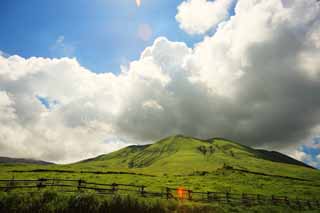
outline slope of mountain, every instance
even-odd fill
[[[299,166],[303,166],[311,168],[313,168],[313,167],[295,159],[281,153],[274,151],[270,151],[259,149],[257,149],[257,150],[262,158],[264,158],[264,159],[276,162],[291,164],[297,165]]]
[[[7,164],[28,164],[45,165],[49,165],[54,163],[44,161],[31,159],[17,158],[1,157],[0,158],[0,164],[6,163]]]
[[[204,140],[178,135],[165,138],[151,145],[130,146],[117,151],[80,162],[66,165],[6,164],[0,164],[0,179],[31,179],[44,178],[81,179],[91,182],[105,183],[109,184],[113,183],[143,185],[147,186],[147,190],[160,191],[167,187],[176,188],[180,186],[196,191],[209,191],[247,193],[258,193],[270,196],[274,194],[286,196],[308,198],[320,197],[319,193],[320,181],[320,171],[304,164],[280,153],[254,149],[223,138],[216,138]]]
[[[231,168],[281,175],[295,175],[297,170],[311,169],[312,167],[278,152],[272,152],[254,149],[223,138],[215,138],[206,140],[202,140],[179,135],[163,139],[153,144],[137,146],[130,146],[115,152],[81,162],[75,165],[85,165],[98,166],[99,168],[114,169],[136,170],[145,171],[150,173],[189,174],[199,171],[203,171],[212,172],[227,165]]]

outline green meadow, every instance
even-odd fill
[[[137,146],[131,146],[115,152],[73,164],[63,165],[0,164],[0,179],[31,179],[46,178],[71,179],[76,180],[80,179],[92,182],[111,184],[111,183],[142,185],[146,186],[146,191],[162,191],[167,187],[176,188],[181,186],[194,191],[205,192],[209,191],[218,192],[241,193],[284,196],[294,199],[320,199],[320,171],[278,153],[261,151],[224,139],[217,139],[203,140],[181,136],[171,136],[151,145]],[[269,207],[280,211],[282,207]],[[161,200],[163,206],[168,201]],[[212,204],[218,208],[219,204]]]

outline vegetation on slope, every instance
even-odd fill
[[[80,179],[93,182],[106,183],[140,184],[147,186],[146,190],[162,191],[165,186],[176,188],[180,186],[196,191],[213,191],[243,193],[254,193],[268,195],[281,195],[293,198],[312,199],[319,198],[320,174],[318,170],[310,168],[293,160],[289,165],[287,156],[283,159],[263,151],[253,149],[234,142],[223,139],[202,140],[180,136],[171,136],[151,145],[139,146],[131,146],[109,154],[70,165],[41,165],[19,164],[0,164],[0,179],[28,179],[47,178]]]
[[[95,166],[99,168],[114,169],[130,169],[134,171],[141,171],[158,174],[160,173],[175,174],[189,174],[195,171],[206,171],[211,172],[223,167],[225,165],[231,166],[238,169],[243,169],[280,175],[288,176],[292,175],[297,176],[296,170],[309,171],[310,167],[301,162],[279,153],[253,149],[234,142],[223,139],[216,139],[202,140],[178,135],[166,138],[154,144],[142,146],[131,146],[109,154],[100,156],[91,160],[74,164],[75,167]]]

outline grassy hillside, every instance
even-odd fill
[[[139,184],[146,185],[148,190],[161,190],[164,186],[175,187],[183,186],[189,189],[199,191],[216,191],[242,193],[259,193],[267,195],[277,194],[292,197],[309,198],[320,197],[320,172],[279,153],[253,149],[234,142],[223,139],[202,140],[181,136],[171,136],[151,145],[139,146],[131,146],[112,153],[100,156],[96,158],[68,165],[52,165],[0,164],[0,179],[17,178],[57,178],[84,179],[90,181],[105,183],[114,183]]]
[[[116,169],[131,170],[145,172],[152,174],[170,174],[189,175],[201,171],[213,172],[225,166],[230,166],[236,169],[248,170],[253,171],[277,175],[291,176],[303,179],[305,171],[310,171],[310,167],[303,163],[295,160],[289,157],[276,152],[270,152],[262,150],[256,150],[246,146],[224,139],[215,139],[203,140],[181,136],[171,136],[151,145],[139,146],[131,146],[112,153],[78,163],[74,164],[75,167],[94,167],[108,169]]]

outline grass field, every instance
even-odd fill
[[[166,187],[176,188],[181,186],[196,191],[213,191],[237,193],[251,193],[267,195],[283,195],[291,198],[312,199],[320,199],[320,171],[315,169],[299,165],[270,161],[271,157],[258,151],[227,140],[215,139],[204,141],[197,139],[180,136],[174,136],[162,140],[152,145],[128,147],[113,153],[97,157],[97,158],[69,165],[34,165],[0,164],[0,179],[26,179],[49,178],[76,179],[102,183],[115,183],[143,185],[147,186],[146,190],[152,190],[159,191]]]
[[[0,194],[0,212],[5,213],[17,212],[18,213],[29,213],[42,212],[49,213],[53,212],[70,213],[106,212],[129,213],[162,213],[169,212],[184,213],[188,212],[195,213],[201,213],[205,212],[216,213],[239,212],[237,213],[254,212],[260,212],[264,213],[277,212],[281,212],[285,213],[290,212],[306,212],[315,213],[319,211],[315,210],[298,210],[284,206],[248,206],[228,205],[213,203],[215,204],[205,204],[188,202],[170,201],[155,199],[147,199],[149,200],[128,196],[124,197],[115,196],[113,197],[99,196],[95,194],[65,194],[47,191],[46,192],[33,194],[25,193],[14,193]]]

